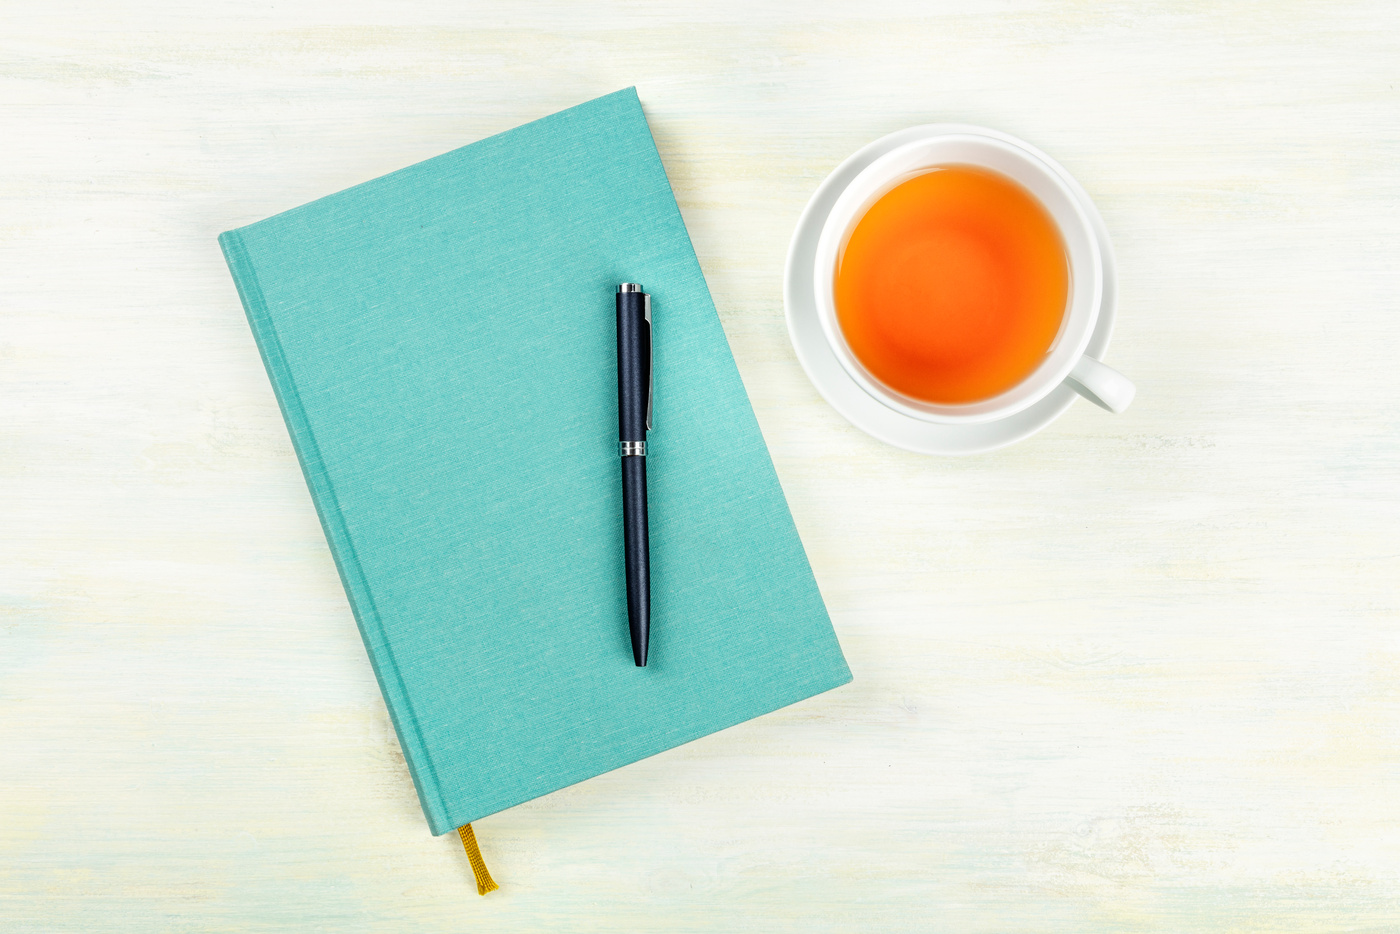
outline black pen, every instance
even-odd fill
[[[650,609],[646,463],[646,432],[651,428],[652,392],[652,353],[650,297],[637,283],[624,283],[618,286],[616,297],[619,446],[622,472],[624,551],[628,620],[635,665],[641,667],[647,665]]]

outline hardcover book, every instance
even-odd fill
[[[239,229],[220,238],[432,832],[436,834],[839,686],[850,678],[636,94],[629,88]],[[653,298],[654,428],[648,437],[652,607],[651,663],[633,666],[626,620],[617,426],[614,290],[623,281],[641,282]]]

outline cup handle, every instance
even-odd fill
[[[1120,414],[1128,408],[1135,395],[1136,387],[1129,379],[1114,369],[1087,355],[1081,357],[1067,378],[1068,385],[1085,398],[1111,413]]]

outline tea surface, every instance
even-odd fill
[[[847,343],[869,372],[889,387],[915,399],[946,404],[974,402],[995,396],[1019,383],[1040,364],[1058,332],[1065,311],[1069,280],[1065,247],[1052,218],[1031,193],[1001,174],[962,165],[936,169],[900,184],[875,202],[856,226],[838,266],[835,287],[837,317]]]

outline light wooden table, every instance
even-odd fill
[[[6,2],[0,40],[0,931],[721,931],[790,932],[1393,931],[1400,928],[1400,9],[1393,2],[1210,4],[692,2],[460,4]],[[502,891],[478,899],[456,838],[429,836],[216,240],[216,233],[629,84],[637,85],[856,681],[848,688],[488,819],[476,827]],[[862,143],[907,124],[970,121],[1026,137],[1062,161],[1097,199],[1117,244],[1123,291],[1110,361],[1139,382],[1138,402],[1118,419],[1080,403],[1043,434],[1003,452],[961,460],[919,458],[865,438],[820,400],[798,365],[785,333],[779,276],[793,222],[823,175]]]

